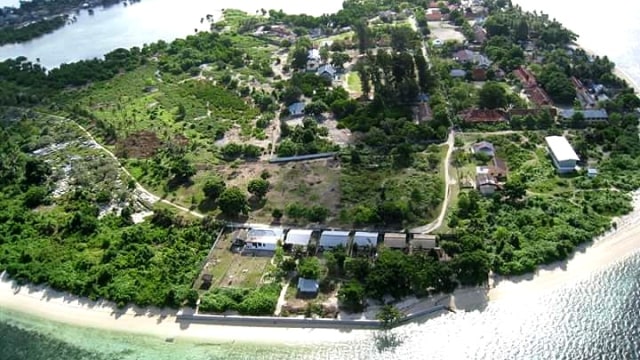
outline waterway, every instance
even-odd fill
[[[342,7],[342,0],[327,0],[314,2],[283,0],[260,1],[256,0],[183,0],[179,1],[165,0],[144,0],[127,6],[117,5],[106,8],[97,8],[92,16],[84,9],[77,15],[77,21],[54,32],[28,42],[0,47],[0,60],[24,56],[35,62],[38,58],[41,64],[48,69],[60,66],[60,64],[99,57],[117,48],[129,48],[161,40],[169,41],[192,34],[196,31],[208,30],[210,25],[206,20],[200,21],[208,14],[219,17],[223,8],[234,8],[253,13],[263,8],[282,9],[289,13],[304,13],[312,15],[335,12]],[[1,0],[0,5],[14,5],[14,0]]]

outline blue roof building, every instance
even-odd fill
[[[288,106],[288,110],[291,116],[302,116],[304,113],[305,104],[301,102],[297,102]]]
[[[298,280],[297,289],[299,293],[303,294],[312,295],[316,295],[319,289],[319,284],[317,280],[311,279],[299,278]]]

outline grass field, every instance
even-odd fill
[[[205,274],[210,274],[213,276],[212,287],[229,287],[254,288],[260,284],[263,275],[268,264],[270,263],[271,257],[267,256],[263,257],[243,256],[244,255],[230,251],[233,237],[231,233],[225,233],[217,244],[204,266],[201,276]]]

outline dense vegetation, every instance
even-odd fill
[[[131,219],[131,211],[125,208],[120,215],[110,214],[100,217],[98,203],[103,201],[92,183],[77,187],[61,197],[52,196],[52,170],[48,163],[28,153],[46,144],[46,137],[53,144],[64,136],[74,135],[69,127],[60,129],[61,133],[56,132],[34,114],[19,121],[3,122],[0,137],[1,141],[0,204],[0,267],[20,282],[46,283],[54,288],[94,299],[101,298],[111,300],[122,306],[132,302],[137,304],[176,307],[185,303],[194,304],[198,296],[190,287],[197,274],[198,265],[206,255],[212,241],[212,233],[215,228],[179,219],[165,211],[158,210],[150,222],[134,225]]]
[[[276,307],[279,294],[281,289],[281,285],[275,284],[264,285],[256,289],[219,288],[209,291],[202,297],[199,309],[204,312],[219,313],[223,313],[227,311],[236,311],[243,315],[272,315]]]
[[[66,25],[68,17],[66,16],[58,16],[53,18],[40,21],[19,28],[7,27],[0,28],[0,45],[23,42],[31,40],[56,30]]]

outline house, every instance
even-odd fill
[[[317,71],[320,65],[321,60],[320,53],[318,49],[313,48],[308,51],[307,60],[306,70],[310,72],[314,72]]]
[[[480,67],[477,67],[472,70],[472,80],[477,81],[485,81],[487,78],[487,72],[484,68]]]
[[[491,166],[488,167],[488,174],[498,180],[506,179],[508,174],[508,168],[504,160],[496,156],[494,156],[492,160]]]
[[[568,121],[572,120],[575,114],[582,114],[584,121],[593,123],[598,122],[606,122],[609,120],[608,115],[606,109],[596,109],[578,110],[569,109],[560,111],[559,115],[564,121]]]
[[[461,69],[452,69],[450,72],[450,76],[454,78],[465,78],[466,76],[466,71],[465,71]]]
[[[318,292],[319,288],[319,284],[317,280],[311,279],[307,279],[300,277],[297,284],[297,290],[299,295],[308,296],[316,296]]]
[[[436,7],[432,8],[428,8],[426,11],[426,16],[427,21],[440,21],[445,20],[445,15],[444,17],[440,9]]]
[[[282,240],[283,231],[281,229],[271,228],[256,228],[248,230],[247,237],[244,250],[272,251],[276,250],[278,242]]]
[[[340,245],[347,247],[349,241],[350,235],[349,237],[349,232],[345,231],[323,231],[320,237],[318,245],[323,249],[327,249],[334,248]]]
[[[359,247],[369,246],[373,247],[377,247],[378,237],[379,233],[373,232],[355,232],[353,240],[353,244]]]
[[[491,157],[495,156],[495,148],[493,144],[489,142],[485,141],[483,141],[473,144],[471,149],[473,154],[479,153],[483,153]]]
[[[547,136],[545,139],[553,162],[558,172],[563,173],[567,173],[575,171],[577,163],[580,159],[572,147],[564,136]]]
[[[552,106],[553,102],[547,93],[543,89],[537,86],[526,89],[525,92],[531,101],[538,106]]]
[[[598,174],[598,170],[594,168],[590,168],[587,170],[587,174],[589,178],[593,178],[597,176]]]
[[[498,110],[478,109],[469,109],[458,114],[464,122],[469,123],[497,123],[506,121],[506,118],[504,112]]]
[[[469,63],[473,61],[475,57],[476,53],[467,49],[463,49],[456,52],[455,52],[453,56],[454,60],[460,63]]]
[[[522,84],[524,88],[536,87],[537,85],[537,80],[533,74],[528,70],[521,66],[519,67],[513,71],[514,74],[519,80]]]
[[[287,233],[284,244],[294,246],[300,246],[307,247],[311,239],[312,234],[312,230],[296,229],[290,229]]]
[[[398,249],[402,250],[407,248],[407,234],[403,233],[385,233],[383,243],[384,247],[391,249]]]
[[[512,108],[508,110],[508,114],[510,118],[516,116],[520,117],[531,116],[538,117],[536,116],[541,116],[545,113],[552,117],[552,118],[556,116],[557,112],[556,108],[546,107],[542,108],[538,107],[539,108],[530,108],[532,109],[524,108]]]
[[[317,75],[326,79],[330,81],[332,81],[335,79],[336,75],[337,72],[333,66],[329,64],[325,64],[325,65],[320,66],[317,71]]]
[[[412,252],[416,251],[436,249],[437,248],[436,237],[435,235],[423,234],[412,234],[410,242],[410,247]]]
[[[499,185],[495,178],[488,174],[476,174],[476,187],[479,192],[483,195],[490,195],[494,193],[499,189]]]
[[[289,108],[288,109],[290,116],[295,117],[303,116],[304,112],[305,104],[301,102],[296,102],[287,107]]]
[[[588,90],[583,84],[580,80],[573,76],[570,79],[576,91],[576,95],[581,104],[585,108],[590,108],[595,107],[596,103],[595,97],[591,94],[590,94]]]
[[[487,39],[487,34],[485,30],[480,26],[474,26],[473,32],[473,42],[480,45],[485,43]]]

